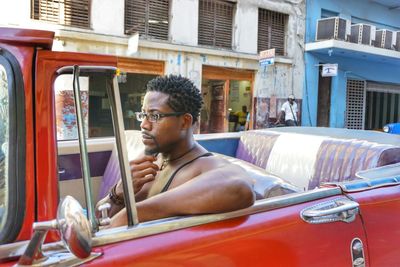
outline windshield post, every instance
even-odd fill
[[[121,175],[121,179],[123,187],[124,194],[124,198],[127,215],[128,226],[133,226],[138,224],[138,218],[137,213],[134,193],[133,186],[131,180],[127,178],[131,176],[129,166],[128,156],[125,133],[124,131],[123,116],[121,101],[116,73],[114,71],[113,75],[112,80],[110,78],[106,86],[110,104],[112,116],[113,126],[115,136]]]
[[[91,181],[90,168],[87,149],[84,126],[82,108],[79,79],[80,71],[79,66],[75,65],[73,68],[73,87],[74,99],[76,111],[78,133],[78,137],[80,149],[80,153],[84,186],[86,203],[87,205],[88,217],[91,224],[92,230],[94,233],[98,228],[97,221],[95,215],[94,204],[92,198],[92,188]]]

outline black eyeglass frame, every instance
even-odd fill
[[[135,112],[136,121],[137,120],[141,122],[146,118],[149,122],[155,123],[159,121],[161,119],[165,117],[178,116],[185,114],[187,112],[182,112],[164,113],[151,113],[139,112]],[[143,115],[145,117],[141,118],[139,117]],[[153,115],[153,119],[152,117]]]

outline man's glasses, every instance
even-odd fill
[[[151,113],[139,112],[135,112],[136,118],[137,120],[141,122],[144,121],[145,118],[150,122],[154,123],[161,119],[161,118],[173,116],[177,116],[185,114],[185,112],[164,113]]]

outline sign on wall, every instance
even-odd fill
[[[322,67],[322,71],[321,76],[324,77],[328,77],[337,76],[338,64],[323,64]]]
[[[271,49],[260,51],[259,60],[261,66],[265,66],[274,64],[275,56],[275,48]]]

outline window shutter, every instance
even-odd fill
[[[169,20],[169,0],[125,0],[125,33],[130,34],[135,32],[139,32],[141,38],[153,38],[163,40],[168,40]]]
[[[59,1],[55,0],[54,1],[48,0],[34,0],[33,3],[33,7],[32,18],[37,20],[41,20],[55,23],[59,23],[59,19],[60,7],[61,3]]]
[[[276,55],[285,55],[285,31],[288,15],[264,9],[259,9],[258,24],[258,52],[265,50],[275,48]]]
[[[31,16],[33,19],[40,20],[63,25],[84,28],[90,28],[89,11],[90,9],[89,4],[89,0],[32,0]]]
[[[148,32],[148,37],[164,40],[168,40],[169,18],[169,0],[149,0],[149,9]]]
[[[227,48],[232,49],[232,29],[233,19],[234,3],[225,1],[213,0],[200,0],[199,5],[199,19],[198,42],[201,45],[206,45]]]
[[[90,24],[89,19],[89,0],[65,0],[64,15],[64,24],[70,26],[78,27],[83,28],[89,28]]]

